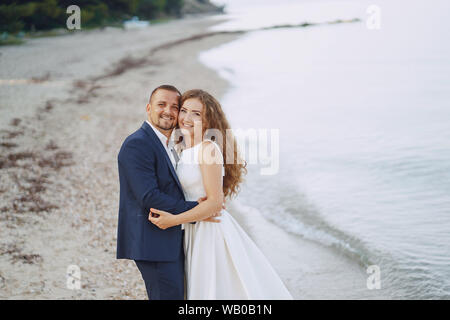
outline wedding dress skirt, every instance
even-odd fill
[[[185,267],[187,287],[187,299],[191,300],[196,299],[292,299],[292,297],[264,255],[230,214],[226,210],[222,210],[221,223],[200,222],[185,225],[184,243],[185,247]]]
[[[200,299],[292,299],[291,295],[265,256],[228,211],[222,210],[219,223],[201,222],[183,225],[185,232],[184,236],[185,264],[187,299],[191,300]],[[200,143],[193,147],[182,152],[177,170],[177,174],[184,190],[187,200],[196,200],[205,195],[200,168],[197,161]]]

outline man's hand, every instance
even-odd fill
[[[199,204],[207,199],[206,195],[205,197],[202,197],[197,200],[197,201]],[[225,211],[226,210],[225,201],[224,199],[222,207]]]
[[[221,222],[220,219],[216,219],[216,217],[220,217],[221,216],[221,212],[218,212],[208,218],[201,220],[207,222],[219,223]],[[207,199],[207,197],[206,196],[198,199],[197,201],[199,204]],[[225,204],[225,199],[224,201],[222,207],[224,210],[226,209]]]
[[[205,197],[202,197],[197,200],[197,201],[199,204],[207,199],[206,195]]]
[[[210,217],[206,219],[205,219],[201,221],[207,222],[220,223],[221,221],[222,220],[218,219],[215,218],[221,216],[221,212],[218,212],[216,213]]]

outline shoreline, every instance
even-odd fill
[[[0,106],[1,150],[5,155],[1,158],[0,169],[5,177],[0,184],[0,194],[4,200],[0,205],[2,237],[0,245],[0,299],[146,299],[144,285],[139,272],[132,261],[115,260],[118,196],[117,153],[124,139],[141,125],[145,118],[145,107],[150,91],[160,83],[172,83],[182,91],[197,87],[208,91],[220,100],[232,85],[201,63],[197,59],[200,52],[237,39],[240,34],[217,34],[212,37],[194,38],[218,22],[205,17],[201,19],[182,19],[134,31],[107,30],[64,37],[32,39],[22,46],[0,48],[0,79],[9,81],[0,83],[2,102]],[[367,275],[357,264],[327,248],[287,233],[250,208],[243,208],[237,203],[230,203],[230,211],[266,255],[287,285],[295,299],[345,299],[347,290],[361,287],[361,299],[374,296],[364,287]],[[81,290],[67,289],[67,268],[72,265],[79,265],[81,274]],[[331,260],[336,265],[335,272],[330,272],[328,264]],[[264,238],[269,233],[277,242],[269,242]],[[194,37],[190,42],[182,40]]]

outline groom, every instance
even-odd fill
[[[204,199],[196,201],[185,201],[183,190],[175,171],[178,156],[173,148],[173,143],[170,138],[171,134],[177,123],[181,94],[175,86],[163,85],[153,90],[147,108],[148,119],[138,130],[126,138],[120,150],[118,157],[118,163],[120,186],[120,198],[117,243],[117,259],[129,259],[134,260],[143,277],[149,299],[154,300],[184,299],[184,265],[183,230],[178,226],[162,230],[148,220],[149,208],[155,208],[177,214],[191,209]],[[205,221],[217,222],[213,217]]]

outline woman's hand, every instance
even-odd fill
[[[151,207],[148,220],[154,224],[159,228],[164,230],[179,224],[177,222],[176,216],[168,212],[152,208]]]

